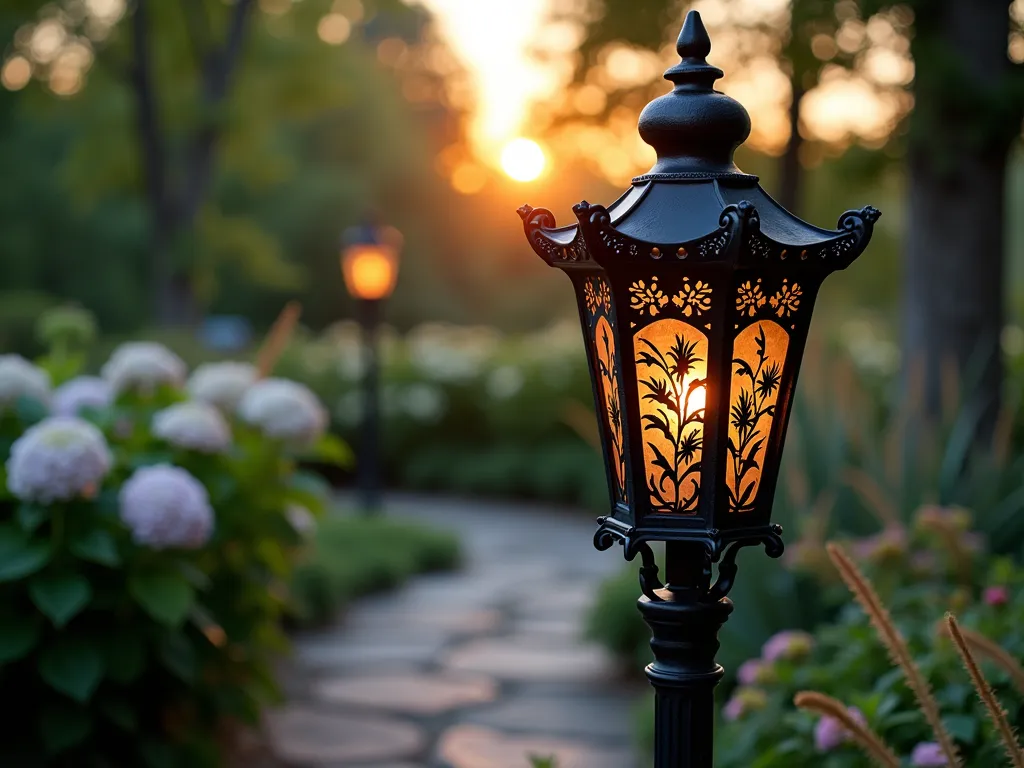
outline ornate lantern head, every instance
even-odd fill
[[[664,74],[675,89],[649,103],[639,118],[639,134],[658,152],[656,165],[609,207],[582,202],[574,207],[577,223],[557,228],[551,211],[525,206],[519,210],[530,245],[547,263],[565,271],[574,284],[592,375],[611,496],[611,514],[602,520],[595,542],[604,550],[616,539],[625,542],[627,559],[644,553],[647,593],[658,586],[647,541],[665,540],[674,551],[704,552],[696,580],[704,595],[723,596],[731,584],[736,550],[747,544],[764,543],[771,556],[782,554],[781,527],[771,525],[771,508],[793,394],[818,287],[830,272],[847,267],[866,247],[879,212],[870,207],[842,214],[835,232],[812,226],[782,208],[761,189],[757,178],[739,171],[732,154],[750,133],[749,117],[742,105],[712,88],[723,73],[705,61],[712,44],[697,12],[688,14],[676,47],[682,60]],[[731,543],[714,590],[710,588],[711,565]]]
[[[368,224],[350,228],[344,235],[341,262],[343,275],[347,289],[354,298],[367,301],[376,301],[388,298],[393,291],[397,280],[400,252],[403,241],[402,235],[393,227],[378,227]]]

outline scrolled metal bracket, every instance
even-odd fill
[[[727,596],[734,585],[738,569],[736,558],[740,550],[745,547],[763,544],[767,555],[774,559],[781,557],[784,551],[784,543],[782,539],[782,525],[774,524],[760,536],[741,539],[731,542],[722,555],[718,568],[718,577],[705,596],[702,602],[717,602]]]
[[[630,563],[639,553],[641,557],[641,566],[639,572],[639,580],[642,593],[654,602],[661,602],[665,599],[658,592],[665,587],[658,577],[659,571],[653,551],[647,541],[637,541],[632,539],[633,529],[610,517],[598,517],[599,526],[594,538],[595,547],[600,551],[605,551],[616,543],[622,543],[624,550],[624,557]]]

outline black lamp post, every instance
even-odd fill
[[[362,437],[358,460],[358,480],[364,511],[370,515],[380,509],[378,455],[379,409],[379,367],[378,330],[380,319],[380,304],[392,294],[396,282],[403,239],[397,229],[366,224],[348,229],[343,236],[341,264],[346,287],[358,304],[358,316],[364,339]]]
[[[781,526],[771,524],[771,509],[790,408],[816,293],[829,272],[847,267],[866,247],[879,212],[870,207],[844,213],[835,232],[811,226],[780,207],[760,188],[757,178],[743,173],[733,164],[733,152],[750,134],[749,116],[739,103],[712,88],[723,72],[705,62],[712,45],[698,13],[689,12],[676,47],[683,60],[665,73],[675,89],[647,105],[639,120],[640,136],[657,151],[658,162],[609,207],[582,202],[573,208],[578,223],[557,229],[551,211],[525,206],[519,210],[531,246],[546,262],[565,271],[575,288],[593,382],[612,502],[610,515],[600,518],[594,544],[602,551],[621,541],[627,561],[641,554],[639,609],[652,630],[654,658],[646,672],[656,691],[655,768],[709,768],[713,763],[714,688],[724,673],[715,660],[719,630],[734,608],[727,596],[736,575],[736,556],[741,547],[763,544],[769,557],[782,555]],[[661,583],[650,542],[665,541],[666,585]]]

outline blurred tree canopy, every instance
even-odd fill
[[[132,0],[123,17],[100,29],[85,3],[69,0],[59,4],[16,0],[0,9],[0,34],[31,58],[32,32],[42,24],[59,24],[63,52],[77,45],[90,52],[78,86],[61,95],[61,55],[32,59],[35,80],[15,93],[0,89],[0,169],[6,182],[0,190],[0,279],[6,291],[36,291],[33,307],[59,297],[77,300],[95,309],[105,330],[131,329],[150,320],[171,323],[192,322],[204,311],[246,314],[261,323],[271,320],[283,300],[301,293],[309,322],[319,326],[336,318],[346,300],[338,266],[338,233],[374,209],[403,230],[421,258],[406,267],[418,290],[409,292],[410,302],[450,303],[442,280],[423,262],[445,245],[424,219],[438,210],[440,181],[432,169],[428,131],[409,130],[409,120],[430,119],[412,114],[395,79],[376,59],[376,42],[389,36],[414,41],[424,25],[423,13],[395,0],[380,0],[351,19],[339,16],[328,0],[295,3],[207,0]],[[324,18],[333,18],[334,28],[324,28]]]
[[[1012,148],[1019,143],[1024,107],[1024,67],[1007,55],[1011,34],[1021,43],[1022,23],[1020,5],[1007,0],[903,0],[790,0],[783,18],[736,24],[743,31],[763,36],[759,50],[774,52],[791,81],[790,137],[781,159],[777,195],[789,207],[797,207],[800,187],[800,102],[831,64],[857,68],[865,59],[869,36],[863,35],[869,21],[880,17],[908,41],[916,75],[908,87],[914,99],[906,133],[907,211],[903,265],[903,331],[907,397],[922,398],[933,413],[940,407],[942,383],[954,371],[968,393],[968,402],[984,434],[995,423],[1002,380],[1000,337],[1004,322],[1004,297],[1007,169]],[[606,47],[616,41],[657,51],[665,42],[665,27],[679,22],[679,4],[673,0],[603,0],[589,16],[576,81],[584,81]],[[889,141],[902,141],[903,131],[893,130]]]

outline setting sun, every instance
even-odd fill
[[[543,151],[537,143],[529,139],[523,138],[517,138],[506,144],[501,154],[501,165],[505,173],[514,180],[522,182],[534,181],[543,171],[546,164],[546,159]]]

